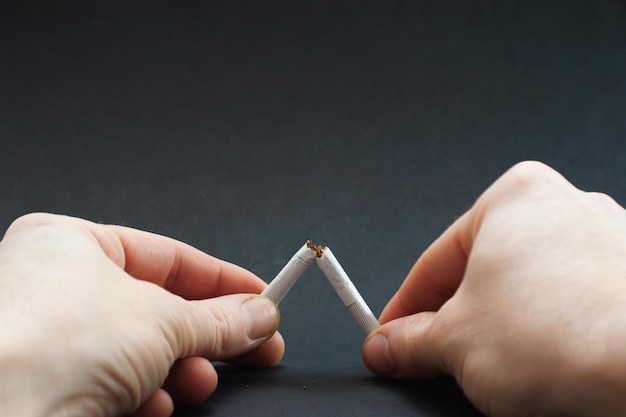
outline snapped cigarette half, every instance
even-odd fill
[[[316,260],[318,265],[329,281],[348,310],[364,333],[368,335],[380,325],[373,313],[344,270],[330,249],[327,246]]]
[[[316,252],[310,248],[309,242],[307,242],[297,251],[261,294],[271,299],[278,304],[284,297],[298,279],[312,263],[316,256]]]

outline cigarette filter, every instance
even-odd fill
[[[348,310],[364,333],[367,335],[380,326],[376,318],[369,307],[348,276],[330,249],[327,246],[316,260],[318,265],[329,281]]]
[[[307,242],[297,251],[261,294],[271,299],[278,304],[308,267],[311,265],[316,256],[316,252],[310,249]]]

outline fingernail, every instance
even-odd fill
[[[248,337],[253,340],[270,337],[277,329],[279,322],[279,313],[277,305],[273,301],[266,297],[260,296],[254,296],[244,301],[242,305],[243,310],[246,320]]]
[[[375,333],[368,338],[364,343],[362,353],[366,366],[374,373],[380,375],[390,375],[395,373],[398,371],[390,357],[388,337],[381,333]]]

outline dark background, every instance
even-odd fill
[[[496,178],[518,160],[537,159],[550,164],[581,188],[606,192],[626,204],[626,4],[619,1],[386,1],[289,1],[53,2],[16,0],[0,5],[0,227],[3,231],[18,215],[33,211],[49,211],[144,229],[181,239],[216,256],[244,266],[269,281],[307,238],[330,247],[378,315],[421,252]],[[363,336],[319,271],[311,267],[282,303],[282,331],[288,345],[284,360],[277,369],[252,371],[218,364],[221,382],[215,395],[201,406],[178,408],[175,416],[305,415],[479,416],[452,381],[391,383],[371,376],[362,364],[359,351]]]

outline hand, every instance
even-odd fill
[[[265,286],[263,281],[244,269],[212,257],[172,239],[123,227],[101,225],[70,217],[36,214],[23,217],[13,223],[0,243],[0,316],[3,326],[0,338],[0,415],[43,416],[115,416],[127,414],[161,417],[172,414],[173,399],[189,402],[202,401],[212,393],[218,381],[210,360],[231,360],[240,364],[263,367],[276,365],[284,353],[284,342],[276,331],[279,320],[278,308],[269,299],[257,295]]]
[[[495,182],[472,207],[423,253],[398,291],[385,308],[380,319],[384,324],[365,341],[362,351],[365,363],[377,374],[400,378],[434,377],[446,373],[454,376],[467,396],[481,410],[489,416],[607,416],[626,415],[626,276],[626,211],[606,195],[579,191],[552,169],[535,162],[525,162],[517,165]]]

